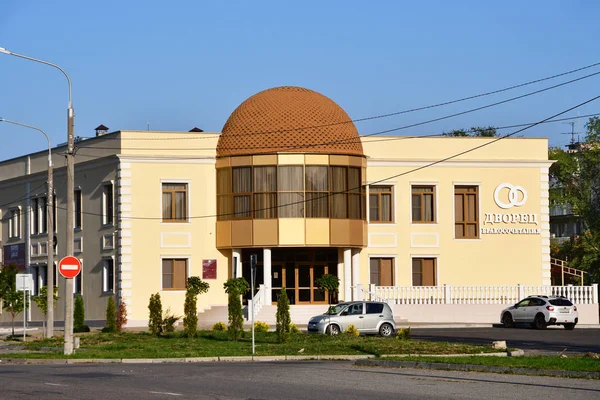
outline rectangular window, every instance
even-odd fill
[[[187,206],[188,202],[187,197],[188,195],[187,190],[188,188],[186,183],[162,183],[162,204],[163,222],[178,222],[187,221]]]
[[[39,265],[37,266],[31,266],[31,270],[33,285],[33,290],[31,294],[33,296],[38,296],[40,293],[40,288],[47,286],[47,265]],[[56,286],[56,280],[55,283]]]
[[[243,219],[252,218],[252,167],[236,167],[232,169],[232,182],[233,204],[234,218],[239,219]]]
[[[468,239],[475,239],[479,237],[478,233],[479,229],[478,218],[478,186],[455,186],[454,204],[455,208],[455,238]]]
[[[74,228],[77,229],[81,229],[82,227],[82,194],[81,189],[76,189],[74,192]]]
[[[411,190],[412,194],[412,223],[420,223],[435,222],[435,191],[433,186],[412,186]]]
[[[329,213],[328,212],[329,196],[328,189],[328,166],[306,166],[305,178],[306,196],[306,218],[328,218]]]
[[[253,168],[254,180],[254,219],[268,219],[277,218],[277,168],[274,166],[262,166]]]
[[[277,174],[278,202],[279,218],[302,218],[304,215],[304,173],[302,166],[279,166]]]
[[[392,186],[369,186],[369,206],[370,222],[385,223],[393,222],[393,209]]]
[[[103,260],[103,293],[113,293],[115,284],[114,281],[114,260],[111,258],[107,258]]]
[[[348,215],[349,219],[361,219],[361,199],[363,192],[360,175],[360,168],[352,167],[348,167],[348,209],[349,213]]]
[[[437,286],[436,271],[436,260],[433,258],[412,258],[412,286]]]
[[[36,234],[40,233],[39,230],[40,218],[39,220],[40,210],[40,199],[38,198],[34,198],[33,200],[32,198],[31,213],[31,234],[35,235]]]
[[[393,286],[394,264],[394,258],[370,258],[370,283],[379,286]]]
[[[163,290],[185,290],[187,281],[187,259],[162,259],[162,286]]]
[[[331,166],[330,169],[330,177],[331,205],[331,218],[348,218],[348,192],[347,194],[348,186],[348,169],[344,167]]]
[[[9,238],[19,238],[20,236],[21,228],[20,224],[21,218],[21,213],[19,208],[10,210],[9,215]]]
[[[39,201],[39,209],[38,207],[39,215],[39,220],[40,224],[38,229],[39,233],[48,233],[47,225],[48,217],[48,210],[47,197],[42,197],[38,199]]]
[[[103,225],[113,225],[114,206],[114,202],[113,187],[112,183],[108,183],[103,185]]]
[[[232,218],[233,212],[233,206],[231,192],[232,194],[232,170],[229,168],[221,168],[217,170],[217,220],[228,220]]]
[[[82,283],[83,267],[83,263],[80,259],[80,261],[82,264],[82,269],[78,275],[73,279],[73,294],[82,294]]]

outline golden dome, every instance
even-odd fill
[[[362,144],[355,126],[346,112],[332,100],[322,94],[300,87],[284,86],[264,90],[250,97],[235,109],[223,127],[217,146],[217,157],[260,154],[286,153],[314,153],[363,156]]]

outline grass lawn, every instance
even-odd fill
[[[131,333],[109,334],[99,333],[77,334],[81,339],[80,347],[71,358],[169,358],[231,356],[251,356],[251,339],[250,334],[237,342],[231,341],[227,332],[217,331],[199,331],[196,339],[188,339],[178,332],[159,337],[154,337],[147,333]],[[477,346],[464,344],[407,340],[399,340],[374,336],[364,336],[356,337],[344,334],[336,336],[309,334],[292,334],[288,342],[281,344],[277,342],[276,333],[256,333],[255,346],[257,356],[278,355],[298,355],[299,350],[304,349],[301,355],[365,355],[369,354],[378,356],[384,354],[471,354],[497,351],[488,346]],[[63,338],[43,339],[18,344],[38,353],[2,354],[2,358],[69,358],[62,355]],[[61,351],[45,351],[45,348],[59,348]]]
[[[427,362],[449,364],[466,364],[520,368],[528,368],[550,370],[562,370],[577,371],[600,372],[600,359],[582,355],[584,356],[568,356],[566,359],[558,356],[536,356],[514,357],[447,357],[389,357],[383,358],[386,360]]]

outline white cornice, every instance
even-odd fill
[[[438,160],[411,160],[389,159],[371,159],[367,160],[367,167],[423,167],[436,162],[430,167],[451,167],[480,168],[484,167],[491,168],[532,168],[549,167],[555,162],[550,160],[462,160],[449,160],[441,162]]]

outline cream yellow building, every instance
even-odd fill
[[[226,320],[224,282],[230,277],[249,277],[251,253],[258,256],[257,286],[261,290],[253,302],[260,303],[259,320],[272,320],[278,295],[284,287],[295,309],[321,310],[328,299],[315,285],[315,280],[324,273],[336,274],[341,280],[337,301],[370,297],[374,287],[400,291],[410,288],[493,287],[524,285],[537,288],[550,285],[548,178],[547,140],[522,138],[386,137],[360,137],[349,116],[332,100],[314,91],[296,87],[280,87],[263,91],[242,102],[226,122],[221,133],[136,131],[98,132],[97,137],[77,142],[75,183],[80,193],[81,226],[75,237],[83,241],[78,256],[83,259],[84,271],[80,289],[86,300],[87,319],[102,321],[107,295],[126,303],[130,327],[147,325],[149,295],[160,292],[164,308],[182,316],[186,279],[196,275],[210,284],[210,292],[199,296],[200,320],[209,323]],[[34,198],[31,188],[43,182],[42,152],[0,163],[0,205],[19,197]],[[5,251],[22,242],[28,252],[44,234],[34,235],[22,227],[32,225],[32,218],[21,218],[21,236],[10,237],[12,209],[25,210],[22,215],[33,215],[29,201],[16,201],[2,208],[2,245]],[[59,258],[64,255],[60,232],[64,222],[64,184],[57,184]],[[31,269],[42,261],[27,253],[25,267]],[[295,311],[296,322],[305,323],[302,311]],[[57,167],[56,174],[59,182],[65,170]],[[63,150],[55,148],[56,166]],[[35,309],[31,320],[41,320]]]

